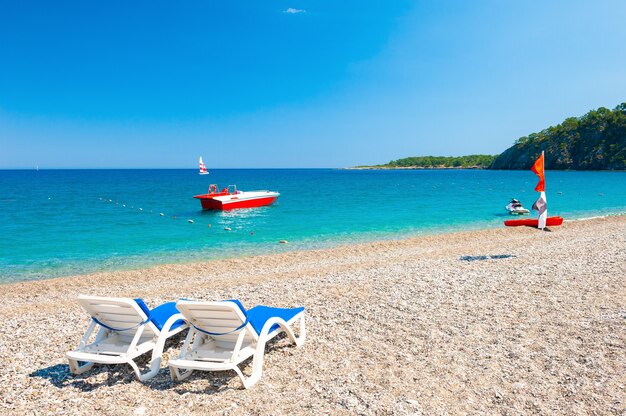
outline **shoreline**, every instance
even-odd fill
[[[593,412],[619,414],[623,408],[626,337],[623,327],[623,308],[626,303],[626,215],[567,222],[548,233],[525,227],[467,231],[350,245],[328,249],[293,252],[117,272],[108,272],[2,285],[0,357],[4,364],[0,369],[0,408],[14,415],[42,409],[59,414],[204,414],[208,413],[289,414],[534,413],[588,414]],[[70,375],[63,353],[75,348],[89,320],[74,300],[80,294],[143,298],[150,307],[180,298],[213,300],[237,298],[248,308],[260,304],[282,307],[305,306],[307,316],[307,342],[296,350],[284,338],[267,348],[262,380],[250,390],[242,390],[234,373],[195,373],[187,381],[171,383],[165,364],[181,347],[183,336],[168,344],[160,374],[145,383],[137,382],[129,366],[100,366],[81,376]]]
[[[196,266],[200,269],[208,263],[242,259],[292,254],[302,252],[314,252],[339,249],[359,245],[382,244],[399,241],[419,239],[427,237],[465,233],[480,232],[492,230],[506,229],[511,227],[486,227],[482,224],[469,225],[464,228],[445,228],[439,231],[430,230],[422,234],[409,231],[399,231],[372,238],[365,238],[361,240],[332,242],[326,241],[321,247],[303,248],[298,247],[291,249],[287,246],[280,252],[269,252],[262,250],[254,252],[237,254],[230,256],[221,256],[198,261],[194,259],[184,259],[177,262],[171,261],[140,265],[128,265],[128,267],[120,267],[85,273],[73,273],[45,278],[0,281],[0,293],[5,286],[63,279],[94,277],[104,274],[116,273],[151,272],[157,271],[161,268],[174,269],[179,266],[183,271]],[[622,211],[612,213],[564,220],[564,223],[568,223],[615,217],[626,217],[626,212]]]

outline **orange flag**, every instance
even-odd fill
[[[535,191],[540,192],[545,192],[545,187],[544,164],[544,154],[543,150],[541,155],[534,163],[531,169],[539,178],[539,182],[535,188]]]

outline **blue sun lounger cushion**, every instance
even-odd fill
[[[272,317],[279,317],[286,321],[290,320],[300,312],[304,311],[304,307],[292,308],[282,308],[270,307],[259,305],[247,311],[250,323],[259,335],[265,323]],[[276,329],[280,327],[277,323],[271,327],[270,332],[274,331]]]
[[[143,300],[139,298],[135,299],[135,301],[142,310],[154,325],[160,330],[162,330],[164,325],[169,318],[173,315],[180,312],[176,309],[176,302],[169,302],[162,304],[151,310],[147,306]],[[178,320],[173,324],[171,328],[172,330],[184,324],[184,320]]]
[[[260,305],[252,308],[247,311],[239,300],[227,300],[236,304],[240,307],[243,314],[247,317],[249,322],[259,336],[262,329],[265,324],[270,318],[277,317],[281,318],[286,321],[288,321],[301,312],[304,311],[304,307],[292,308],[279,308]],[[270,329],[269,333],[280,327],[276,324]]]

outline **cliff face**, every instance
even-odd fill
[[[579,118],[569,118],[560,124],[518,139],[515,144],[497,157],[491,165],[489,169],[529,169],[543,149],[545,153],[545,163],[546,169],[559,170],[626,170],[626,103],[622,103],[613,110],[602,108],[591,111]]]

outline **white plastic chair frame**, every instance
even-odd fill
[[[190,376],[194,370],[207,371],[223,371],[234,370],[241,380],[244,388],[248,389],[260,380],[262,375],[265,349],[266,343],[279,334],[284,331],[292,342],[298,347],[302,345],[306,336],[304,310],[288,321],[275,317],[271,318],[267,321],[258,335],[250,322],[237,331],[231,331],[244,323],[246,319],[239,307],[234,302],[214,302],[178,301],[177,307],[184,317],[186,321],[192,323],[179,356],[175,359],[168,362],[172,380],[182,380]],[[238,366],[244,361],[253,356],[252,374],[247,378]],[[292,327],[299,320],[300,327],[299,336],[295,336]],[[218,333],[229,333],[222,335],[210,335],[197,330],[194,325],[203,330]],[[270,330],[276,323],[279,327],[270,332]]]
[[[170,337],[184,330],[189,325],[183,324],[171,330],[172,325],[177,321],[184,318],[180,313],[171,316],[160,331],[152,322],[146,322],[149,318],[133,299],[86,296],[79,296],[78,303],[93,317],[113,328],[128,328],[127,330],[115,331],[101,326],[92,319],[76,350],[66,353],[69,363],[70,371],[74,374],[81,374],[91,369],[95,363],[106,364],[129,364],[133,369],[138,379],[144,381],[153,377],[159,372],[165,341]],[[138,357],[152,351],[149,371],[142,373],[134,360]],[[100,328],[93,342],[88,344],[90,338],[96,327]],[[81,366],[78,362],[85,362]]]

